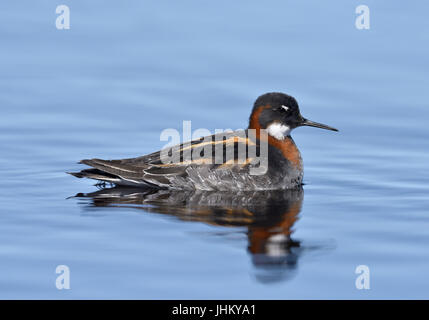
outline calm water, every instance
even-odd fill
[[[371,12],[371,30],[359,31],[354,26],[356,2],[336,0],[327,4],[319,0],[258,2],[132,1],[107,5],[100,1],[70,1],[71,29],[62,31],[55,29],[57,1],[40,1],[4,1],[0,3],[0,138],[1,202],[0,225],[0,298],[245,298],[266,299],[319,298],[429,298],[429,153],[428,102],[429,28],[427,18],[429,4],[366,0]],[[306,184],[303,191],[262,194],[144,194],[128,190],[98,190],[92,181],[79,180],[64,173],[84,168],[76,162],[87,157],[112,158],[134,157],[160,149],[165,143],[158,138],[165,128],[181,129],[183,120],[192,120],[192,128],[245,128],[252,103],[259,94],[269,91],[282,91],[296,96],[304,116],[339,128],[339,134],[312,128],[299,128],[292,134],[304,157]],[[367,264],[371,274],[370,290],[355,289],[355,267]],[[70,268],[71,290],[57,290],[55,267],[64,264]]]

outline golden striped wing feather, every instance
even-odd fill
[[[170,174],[181,173],[189,166],[205,166],[215,170],[236,167],[243,168],[253,160],[249,156],[249,149],[257,146],[255,139],[248,137],[246,130],[223,133],[208,136],[183,144],[165,148],[160,151],[135,160],[149,167],[144,170],[147,174]]]
[[[160,151],[137,158],[114,160],[91,159],[87,160],[82,160],[81,163],[88,165],[94,168],[84,170],[73,175],[80,177],[85,177],[112,182],[119,184],[146,184],[165,187],[170,185],[172,177],[181,177],[186,178],[188,168],[202,168],[210,170],[220,170],[224,169],[243,170],[250,164],[253,159],[249,154],[255,154],[255,151],[251,152],[249,150],[257,148],[256,139],[248,136],[247,130],[242,130],[233,132],[221,133],[204,137],[190,142],[178,145],[167,147]]]

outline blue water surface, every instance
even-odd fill
[[[0,299],[55,299],[88,298],[173,299],[332,299],[429,298],[429,172],[428,81],[429,49],[428,3],[368,0],[364,3],[370,8],[370,30],[355,29],[357,1],[192,1],[62,1],[21,1],[0,2],[0,178]],[[220,223],[194,215],[188,219],[180,206],[94,205],[93,199],[68,197],[97,191],[93,181],[77,179],[64,172],[82,170],[79,159],[96,157],[110,159],[140,156],[161,149],[160,133],[167,128],[181,129],[183,120],[192,120],[192,129],[245,129],[255,97],[268,91],[282,91],[297,97],[303,116],[341,129],[339,133],[310,128],[297,128],[292,134],[303,155],[305,170],[304,200],[300,211],[286,230],[298,245],[272,249],[286,260],[268,260],[276,253],[255,254],[250,247],[252,230],[246,223]],[[70,6],[70,30],[57,30],[55,9],[60,3]],[[370,268],[370,290],[357,290],[355,268],[363,264]],[[70,268],[70,290],[57,290],[55,269],[60,264]],[[258,207],[265,203],[255,197]]]

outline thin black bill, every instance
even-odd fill
[[[319,128],[334,131],[338,131],[338,129],[331,127],[327,125],[323,124],[308,120],[309,119],[304,119],[302,123],[301,122],[301,126],[310,126]]]

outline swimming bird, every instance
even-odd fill
[[[303,164],[301,155],[290,134],[293,129],[302,126],[310,126],[335,131],[339,131],[332,127],[306,119],[301,115],[298,104],[295,98],[283,93],[273,92],[264,94],[256,99],[250,116],[248,129],[220,133],[177,145],[140,157],[116,160],[86,159],[79,162],[92,168],[69,174],[80,178],[84,177],[120,185],[167,189],[232,190],[264,190],[291,189],[302,185],[303,173]]]

